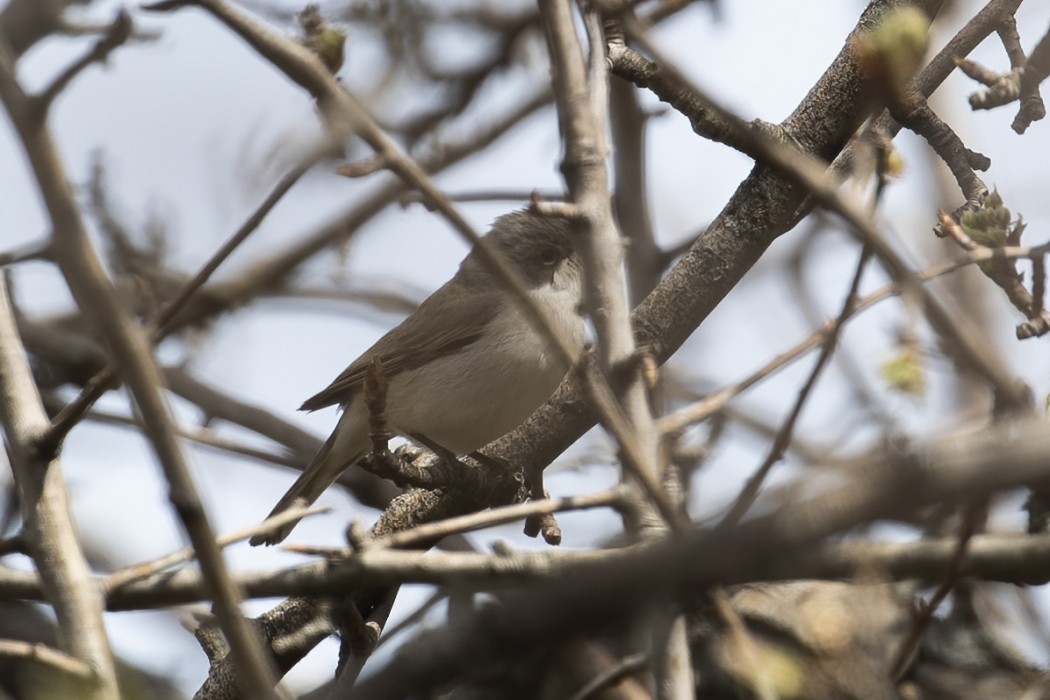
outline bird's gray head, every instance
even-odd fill
[[[568,220],[561,217],[540,215],[524,210],[500,216],[484,239],[518,274],[527,287],[534,288],[553,283],[557,284],[556,276],[561,277],[567,274],[577,276],[580,269],[574,245],[574,237]],[[483,272],[484,266],[475,249],[465,259],[462,268],[465,273]]]

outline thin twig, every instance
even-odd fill
[[[29,261],[42,260],[49,260],[52,256],[51,242],[49,239],[41,242],[30,243],[11,251],[0,253],[0,267],[4,267]]]
[[[634,355],[635,348],[622,272],[623,250],[611,209],[604,138],[608,83],[604,37],[599,16],[593,11],[585,12],[584,23],[587,31],[590,51],[587,65],[581,59],[581,46],[574,27],[571,5],[565,0],[551,0],[540,3],[540,14],[550,52],[559,121],[565,151],[561,167],[569,193],[568,203],[576,208],[582,228],[586,303],[596,330],[602,372],[607,375]],[[659,482],[656,433],[653,427],[647,393],[637,372],[620,391],[609,391],[599,372],[588,372],[585,376],[605,418],[603,422],[620,444],[625,468],[636,479],[664,522],[676,529],[684,528],[683,517],[670,503]],[[543,495],[541,483],[532,485],[538,490],[534,497]]]
[[[933,620],[936,610],[945,599],[961,576],[969,547],[974,537],[978,521],[979,509],[969,505],[963,514],[960,530],[952,557],[949,561],[940,584],[931,597],[922,607],[918,615],[911,626],[908,634],[896,651],[892,664],[892,676],[895,682],[900,682],[915,659],[923,635]]]
[[[793,405],[776,436],[765,459],[749,479],[723,519],[719,522],[719,527],[731,527],[739,523],[757,497],[762,485],[772,468],[782,457],[789,443],[799,416],[817,380],[836,347],[841,330],[847,318],[853,313],[859,287],[866,266],[871,256],[869,249],[865,246],[861,252],[851,283],[838,315],[832,323],[831,330],[824,338],[820,353],[808,377],[800,390]]]
[[[48,111],[54,100],[82,70],[97,62],[104,62],[113,51],[127,41],[131,34],[132,26],[131,17],[125,9],[119,9],[114,21],[105,30],[103,35],[89,51],[81,58],[69,66],[46,88],[32,101],[32,106],[36,113],[36,118],[41,120]]]
[[[377,649],[390,641],[396,636],[414,625],[420,623],[428,612],[443,600],[449,597],[448,591],[444,589],[437,589],[429,597],[412,612],[395,625],[386,629],[378,641],[376,647]]]
[[[817,202],[842,217],[849,225],[849,229],[860,241],[869,246],[892,278],[914,288],[931,325],[945,340],[959,358],[985,378],[999,396],[1009,403],[1022,409],[1027,405],[1027,394],[1015,379],[1012,372],[983,337],[972,321],[964,315],[951,314],[917,279],[914,272],[899,253],[879,233],[871,218],[853,199],[842,193],[838,182],[819,159],[753,128],[694,86],[688,85],[689,91],[730,130],[734,138],[748,146],[748,154],[776,169],[787,177],[803,186]],[[661,52],[634,23],[627,22],[633,37],[662,64],[667,63]],[[614,64],[623,58],[638,55],[631,48],[621,48],[618,54],[609,54]],[[920,74],[919,87],[923,87]]]
[[[259,226],[270,211],[323,153],[318,151],[286,173],[237,231],[215,252],[193,277],[183,283],[172,299],[165,304],[152,325],[151,342],[157,343],[164,339],[175,327],[173,322],[190,298],[211,276],[218,268]],[[93,377],[84,387],[79,395],[56,415],[51,423],[51,428],[42,439],[38,449],[44,454],[53,454],[58,450],[71,429],[80,421],[84,414],[112,385],[117,376],[116,366],[111,363]]]
[[[93,674],[88,664],[58,650],[41,643],[32,643],[20,640],[0,639],[0,658],[14,659],[31,662],[50,670],[84,681],[91,681]]]
[[[481,189],[461,192],[450,192],[445,194],[450,201],[464,203],[504,201],[524,203],[537,196],[546,201],[563,201],[566,195],[563,191],[550,190]],[[402,205],[426,203],[418,193],[412,192],[399,198]]]
[[[230,645],[231,657],[236,660],[241,688],[247,695],[262,699],[275,698],[274,687],[276,680],[270,656],[263,651],[262,643],[240,612],[240,595],[221,555],[176,436],[171,415],[161,393],[161,378],[145,335],[136,327],[112,286],[91,243],[48,129],[32,118],[31,101],[17,80],[13,61],[6,48],[0,44],[0,96],[18,134],[49,213],[58,265],[82,313],[108,342],[146,428],[146,434],[168,482],[170,502],[197,553],[202,574],[208,582],[218,619]]]
[[[733,398],[820,345],[824,338],[836,331],[836,320],[829,320],[825,325],[817,329],[791,348],[779,354],[757,370],[740,381],[713,392],[699,401],[667,414],[658,420],[659,429],[666,434],[676,433],[717,413]],[[1050,252],[1050,243],[1027,247],[983,248],[967,252],[957,259],[932,266],[915,274],[921,282],[925,282],[974,264],[995,259],[1010,259],[1029,258],[1034,259]],[[905,292],[905,285],[895,281],[857,300],[849,312],[840,322],[844,323],[860,312],[884,300]]]
[[[232,454],[259,462],[286,467],[301,467],[301,460],[289,454],[281,454],[256,448],[237,441],[221,437],[211,430],[206,428],[193,429],[182,425],[176,425],[176,433],[182,438],[209,449]],[[96,409],[90,409],[83,420],[106,424],[142,430],[142,422],[133,417]],[[45,405],[50,407],[56,404],[61,405],[57,399],[45,400]]]
[[[619,507],[624,501],[624,495],[620,487],[589,494],[526,502],[497,508],[420,525],[412,529],[370,539],[363,540],[361,544],[364,549],[382,548],[399,549],[434,541],[452,534],[471,532],[520,520],[528,516],[605,507]],[[355,550],[344,548],[313,548],[299,546],[287,548],[292,551],[335,557],[351,556]]]
[[[644,653],[637,653],[623,658],[612,667],[592,679],[573,695],[571,700],[589,700],[598,696],[605,690],[613,687],[626,677],[644,670],[649,662],[648,655]]]
[[[105,591],[113,591],[135,581],[142,580],[182,562],[192,560],[196,554],[192,546],[149,561],[125,567],[112,573],[104,579]],[[224,547],[247,539],[257,534],[270,532],[289,522],[294,522],[309,516],[330,512],[330,508],[322,506],[293,507],[250,527],[220,536],[216,540],[217,546]]]

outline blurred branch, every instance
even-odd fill
[[[427,614],[439,603],[449,598],[449,592],[439,587],[422,603],[414,610],[403,618],[400,622],[385,629],[384,633],[378,641],[377,648],[390,643],[393,638],[402,632],[413,626],[421,623]]]
[[[569,194],[569,203],[577,209],[576,229],[583,240],[581,254],[584,270],[584,301],[596,332],[599,366],[608,378],[637,357],[624,276],[624,245],[613,214],[608,184],[606,130],[608,126],[609,79],[602,19],[594,7],[581,10],[588,43],[587,61],[581,60],[582,43],[576,31],[570,0],[539,0],[540,16],[550,55],[557,111],[564,152],[560,166]],[[622,483],[637,510],[623,513],[628,534],[645,538],[684,530],[688,519],[679,512],[671,494],[662,487],[663,470],[660,461],[660,441],[639,363],[615,388],[616,408],[623,411],[624,428],[611,430],[619,443],[623,466]],[[655,609],[638,621],[649,628],[642,630],[644,649],[650,655],[658,698],[683,698],[693,693],[692,668],[684,625],[673,612]],[[606,427],[611,428],[608,411],[603,411]],[[533,499],[543,496],[542,489],[533,492]],[[593,381],[589,390],[597,392]]]
[[[320,447],[323,441],[312,434],[262,408],[247,402],[236,399],[189,374],[185,369],[171,368],[166,371],[166,378],[172,391],[196,405],[210,419],[219,419],[252,431],[284,446],[300,457],[291,467],[301,471],[307,461]],[[336,482],[345,489],[362,505],[379,509],[386,507],[399,492],[396,487],[361,470],[348,470],[341,474]]]
[[[598,337],[597,350],[601,372],[608,376],[632,358],[635,348],[622,276],[623,246],[612,214],[605,161],[607,146],[604,141],[605,116],[608,108],[608,78],[605,66],[604,43],[598,15],[585,12],[590,55],[586,68],[581,58],[582,47],[575,31],[571,7],[566,0],[550,0],[540,4],[541,19],[550,52],[559,124],[565,151],[561,166],[569,194],[568,206],[574,210],[583,244],[581,257],[584,265],[584,298]],[[612,393],[594,373],[584,375],[607,428],[619,443],[624,466],[667,524],[678,527],[682,520],[660,485],[656,435],[651,429],[652,419],[647,394],[636,369],[629,381]],[[543,498],[541,471],[533,472],[533,498]],[[629,528],[638,533],[646,519],[628,524]]]
[[[237,399],[192,375],[184,367],[168,367],[163,369],[166,386],[174,393],[197,407],[203,415],[204,424],[220,420],[253,432],[286,448],[291,456],[264,453],[199,432],[181,431],[180,436],[193,440],[200,440],[219,449],[228,449],[252,458],[270,461],[301,470],[309,456],[315,453],[323,441],[311,433],[259,406]],[[56,382],[85,381],[103,366],[106,358],[101,349],[89,338],[58,320],[38,321],[19,319],[19,328],[28,350],[46,375],[53,376]],[[359,470],[345,470],[336,481],[364,505],[375,508],[384,508],[399,491],[391,484]],[[139,422],[130,418],[88,412],[87,418],[139,426]],[[49,410],[57,410],[54,404],[48,403]]]
[[[738,425],[766,440],[774,440],[780,426],[767,417],[737,406],[727,405],[719,411],[728,421]],[[788,451],[796,456],[803,462],[812,464],[834,462],[836,458],[833,445],[826,446],[815,441],[799,438],[797,434],[788,447]]]
[[[382,313],[406,316],[416,309],[426,294],[410,285],[404,285],[404,289],[363,288],[343,289],[340,284],[331,287],[317,286],[275,290],[267,295],[271,298],[281,300],[285,299],[344,303],[365,306]],[[342,313],[341,306],[338,313]]]
[[[782,458],[792,438],[793,431],[803,408],[818,378],[836,348],[841,330],[847,317],[852,314],[863,273],[871,256],[869,251],[865,246],[861,251],[853,278],[838,315],[832,323],[830,332],[823,339],[820,353],[780,429],[776,435],[765,459],[748,480],[745,486],[719,524],[720,527],[732,527],[740,522],[757,497],[763,483],[774,465]]]
[[[7,279],[0,279],[0,419],[14,477],[18,487],[26,530],[24,539],[62,633],[61,647],[87,675],[86,682],[77,687],[84,697],[94,700],[116,700],[119,696],[115,668],[102,618],[103,596],[92,584],[89,568],[78,543],[65,489],[61,465],[54,459],[42,460],[34,448],[34,440],[46,429],[47,419],[27,361],[24,355],[7,289]],[[0,55],[0,95],[6,100],[10,84],[4,56]],[[57,654],[47,654],[43,648],[36,658],[57,663]]]
[[[150,561],[125,567],[105,577],[104,590],[109,592],[117,590],[135,581],[143,580],[175,565],[192,559],[196,556],[193,548],[186,548]],[[309,516],[329,512],[330,508],[319,506],[311,507],[293,507],[248,528],[243,529],[218,537],[216,541],[218,547],[224,547],[246,540],[255,534],[268,532],[290,522],[294,522]]]
[[[32,102],[16,80],[13,60],[5,47],[0,46],[0,95],[24,148],[51,220],[57,263],[81,310],[106,337],[145,424],[146,432],[170,486],[170,500],[197,553],[214,599],[216,611],[234,657],[238,659],[242,687],[248,694],[262,699],[274,697],[274,682],[269,657],[264,655],[259,641],[239,612],[240,597],[221,556],[173,430],[171,417],[160,390],[161,379],[144,334],[131,321],[110,283],[89,240],[75,200],[45,122],[33,120]]]
[[[219,248],[194,276],[181,285],[171,300],[166,303],[151,325],[150,342],[157,343],[178,327],[177,318],[190,299],[205,283],[218,268],[259,226],[265,217],[323,153],[318,151],[308,157],[300,164],[289,171],[235,233]],[[79,421],[87,410],[112,386],[117,376],[116,366],[111,363],[90,380],[76,399],[60,411],[52,422],[52,428],[42,439],[39,449],[45,453],[56,453],[68,433]]]
[[[205,428],[194,429],[179,424],[176,428],[178,436],[203,447],[268,464],[290,467],[294,467],[301,461],[289,456],[260,450],[241,443],[218,436],[215,432]],[[85,415],[85,420],[108,425],[113,425],[141,430],[143,425],[133,417],[93,409]],[[45,405],[50,406],[59,402],[55,399],[45,399]]]
[[[499,34],[489,43],[496,48],[469,68],[448,74],[439,72],[425,56],[418,61],[418,68],[426,76],[437,81],[442,86],[443,104],[398,125],[393,126],[392,130],[402,135],[410,148],[426,134],[450,118],[464,112],[489,83],[500,71],[509,69],[512,65],[512,58],[530,36],[530,30],[534,30],[537,16],[531,9],[517,15],[503,15],[500,22],[485,25],[488,30]]]
[[[50,108],[54,100],[72,81],[82,70],[95,63],[104,63],[114,50],[125,43],[131,34],[132,24],[130,16],[125,10],[121,9],[114,20],[107,28],[105,33],[83,57],[72,64],[56,77],[34,100],[33,107],[39,112],[36,118],[42,120]]]
[[[376,216],[411,190],[408,184],[398,179],[389,179],[371,193],[312,234],[293,236],[296,243],[264,260],[253,264],[247,272],[231,281],[209,284],[176,321],[180,327],[202,323],[241,306],[256,297],[282,287],[294,271],[306,261],[324,250],[348,240]],[[530,115],[550,103],[550,85],[540,85],[493,122],[473,130],[466,138],[446,141],[418,162],[429,173],[440,172],[489,146]]]
[[[445,194],[450,201],[462,203],[504,201],[523,203],[537,197],[545,201],[561,202],[566,198],[564,192],[557,190],[545,190],[483,189],[479,190]],[[403,205],[419,203],[426,204],[424,198],[417,193],[408,193],[399,200]]]
[[[7,252],[0,253],[0,267],[10,266],[24,262],[38,260],[48,260],[52,259],[51,241],[42,241],[44,242],[31,243],[14,250]]]
[[[826,323],[790,349],[781,353],[743,380],[713,392],[699,401],[663,416],[657,421],[662,432],[669,433],[679,432],[690,425],[704,420],[721,410],[731,399],[820,345],[828,335],[835,332],[838,325],[847,321],[855,315],[881,301],[904,292],[908,287],[896,281],[856,300],[847,313]],[[1011,259],[1040,257],[1050,252],[1050,242],[1038,246],[1026,247],[985,248],[972,250],[955,259],[931,267],[916,274],[919,280],[925,282],[974,264],[997,259]]]
[[[891,277],[915,289],[930,324],[943,338],[958,360],[983,376],[995,393],[1007,402],[1022,410],[1027,405],[1026,392],[1021,390],[1012,373],[973,323],[964,315],[950,313],[935,296],[917,282],[914,272],[904,259],[880,234],[872,219],[852,198],[842,194],[836,179],[830,175],[825,163],[812,155],[801,151],[786,138],[771,138],[762,131],[755,131],[737,117],[692,86],[687,86],[709,113],[713,113],[739,142],[747,145],[749,155],[774,168],[804,188],[814,200],[843,218],[849,225],[849,229],[860,241],[869,246]],[[615,67],[622,56],[632,56],[632,50],[624,47],[610,54]],[[648,52],[660,55],[651,44],[645,43]]]
[[[899,683],[915,661],[923,635],[929,627],[939,606],[943,603],[953,588],[959,581],[962,568],[968,554],[968,548],[975,534],[981,509],[971,506],[964,509],[960,530],[953,555],[947,564],[940,583],[928,601],[923,604],[914,619],[907,636],[894,655],[893,659],[892,678]]]
[[[398,549],[409,548],[436,541],[451,534],[470,532],[523,519],[534,515],[606,507],[618,509],[626,505],[623,492],[617,487],[606,491],[552,499],[537,500],[492,509],[418,525],[414,528],[360,541],[356,547],[336,549],[304,547],[296,547],[292,550],[300,553],[330,556],[349,556],[356,550],[377,548]]]
[[[922,504],[981,494],[1004,474],[992,475],[993,465],[1023,465],[998,485],[1018,485],[1045,473],[1045,450],[1050,448],[1050,438],[1039,422],[1028,422],[1016,440],[1006,437],[1012,431],[994,430],[952,439],[909,455],[906,467],[897,457],[880,457],[859,465],[848,482],[806,501],[789,503],[772,515],[745,523],[732,533],[695,533],[655,546],[603,553],[607,558],[566,576],[535,584],[505,598],[505,605],[430,633],[404,645],[395,659],[363,682],[358,690],[362,697],[407,697],[457,679],[469,667],[475,673],[507,655],[565,639],[568,629],[576,635],[599,628],[606,631],[663,592],[694,591],[716,583],[737,584],[741,573],[755,566],[763,580],[819,578],[833,570],[845,577],[873,571],[896,578],[906,568],[914,572],[936,560],[940,566],[927,569],[923,575],[939,579],[945,562],[956,556],[957,539],[887,544],[849,542],[821,543],[822,538],[894,512],[906,512]],[[1017,581],[1045,579],[1047,562],[1032,558],[1035,541],[1026,537],[974,537],[961,573],[967,576],[986,566]],[[512,651],[495,641],[509,635],[516,641]],[[1018,575],[1022,569],[1031,574],[1035,565],[1044,570],[1031,579]],[[1050,539],[1040,535],[1040,547],[1050,545]]]
[[[604,691],[619,685],[625,678],[644,670],[649,664],[649,658],[644,654],[639,653],[628,656],[615,665],[596,676],[591,680],[573,696],[570,700],[586,700],[603,697]]]
[[[0,13],[0,44],[6,45],[14,57],[18,58],[36,43],[62,28],[63,24],[62,16],[67,6],[73,4],[73,0],[10,0]]]
[[[614,181],[613,206],[620,229],[627,240],[626,261],[630,291],[630,303],[632,307],[642,300],[656,285],[670,261],[665,253],[657,246],[649,212],[646,136],[649,118],[641,106],[636,88],[624,80],[612,80],[610,84],[610,120]]]
[[[26,660],[62,674],[68,675],[81,682],[93,682],[94,673],[88,664],[75,658],[40,643],[32,643],[16,640],[0,639],[0,657],[12,657]]]
[[[179,367],[165,368],[165,379],[171,391],[198,407],[203,414],[206,424],[218,419],[242,427],[265,437],[285,447],[303,459],[307,459],[315,453],[323,441],[312,434],[256,405],[237,399],[192,375],[187,369]]]
[[[792,254],[789,269],[789,279],[797,304],[805,319],[811,326],[823,325],[826,315],[818,302],[814,292],[807,283],[812,273],[807,264],[820,248],[816,245],[821,235],[827,232],[825,217],[816,216],[813,226],[797,241],[798,245]],[[885,435],[899,434],[901,430],[894,415],[884,404],[883,398],[870,386],[861,367],[845,345],[841,344],[832,359],[838,363],[838,368],[854,396],[854,401],[878,423]]]

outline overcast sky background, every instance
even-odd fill
[[[175,267],[192,272],[232,233],[282,173],[275,161],[289,163],[317,133],[312,101],[214,20],[197,11],[150,16],[129,5],[138,27],[160,33],[159,39],[118,49],[106,68],[89,68],[58,101],[51,123],[71,180],[85,184],[96,152],[103,156],[117,210],[133,229],[157,215],[165,222]],[[781,121],[835,57],[865,4],[858,1],[723,0],[720,20],[705,7],[693,7],[655,33],[661,46],[693,80],[743,117]],[[389,314],[264,300],[223,320],[192,349],[194,372],[219,387],[325,436],[334,424],[335,413],[299,414],[294,410],[400,318]],[[183,544],[150,450],[140,437],[122,429],[83,424],[71,434],[64,452],[64,466],[84,538],[107,542],[122,565],[161,555]],[[810,327],[790,303],[790,291],[778,267],[795,241],[791,233],[778,242],[673,360],[670,369],[715,387],[741,378],[805,336]],[[750,160],[693,136],[684,118],[671,113],[651,121],[649,163],[652,215],[660,241],[671,245],[710,222],[751,167]],[[358,285],[375,280],[430,292],[453,273],[466,248],[445,223],[419,206],[385,212],[356,239],[344,261],[331,254],[311,263],[308,274]],[[984,177],[1029,224],[1028,243],[1045,241],[1050,212],[1045,171],[1037,170],[1050,152],[1050,125],[1041,121],[1020,138],[1008,128],[1016,108],[970,114],[964,99],[974,85],[956,73],[937,94],[936,105],[972,148],[991,156],[994,168]],[[560,147],[553,108],[536,114],[495,146],[440,176],[437,181],[452,193],[483,188],[560,189]],[[223,532],[258,522],[289,484],[294,474],[186,447],[215,528]],[[353,181],[319,170],[303,180],[227,264],[238,270],[274,247],[308,233],[374,187],[376,178]],[[117,651],[175,677],[188,691],[197,688],[207,669],[206,658],[169,613],[124,613],[107,618]],[[888,232],[906,242],[915,262],[939,245],[930,232],[936,208],[961,201],[939,202],[924,146],[906,133],[898,138],[908,170],[890,189],[881,216]],[[5,116],[0,122],[0,249],[6,250],[47,235],[46,215]],[[831,369],[804,414],[799,433],[830,444],[845,440],[860,446],[875,435],[852,431],[860,412]],[[740,438],[727,442],[700,479],[696,514],[715,513],[761,460],[766,445]],[[933,355],[927,364],[930,393],[921,401],[891,396],[890,406],[919,435],[938,434],[953,424],[948,361]],[[1019,319],[987,284],[997,316],[990,334],[1041,398],[1050,390],[1046,339],[1017,343],[1012,330]],[[845,345],[877,383],[877,366],[892,354],[901,307],[889,301],[847,329]],[[588,467],[553,471],[547,487],[555,496],[597,489],[615,481],[612,450],[603,438],[593,436],[561,459],[569,467],[588,455]],[[808,282],[831,316],[841,302],[858,252],[845,233],[821,237],[821,257]],[[70,298],[52,266],[32,262],[13,270],[19,300],[28,313],[45,314],[70,309]],[[90,40],[52,39],[33,49],[18,66],[25,85],[37,89],[90,45]],[[342,80],[361,95],[374,91],[382,50],[375,36],[352,27]],[[371,523],[374,514],[333,489],[322,499],[338,511],[297,528],[293,541],[339,544],[343,524],[354,513]],[[739,401],[779,420],[813,361],[802,361]],[[567,547],[592,546],[617,525],[609,515],[563,516]],[[289,675],[288,684],[301,691],[330,674],[335,644],[330,642]],[[302,561],[296,556],[239,546],[228,551],[232,567],[262,568]],[[1028,2],[1018,17],[1026,50],[1046,28],[1045,5]],[[470,62],[472,43],[450,35],[433,47],[444,62]],[[463,204],[462,211],[480,231],[513,204]],[[935,51],[978,3],[958,2],[958,11],[936,27]],[[484,533],[477,541],[505,538],[518,547],[539,547],[514,525]],[[1008,66],[998,41],[992,37],[973,56],[997,70]],[[426,104],[396,89],[381,104],[389,116],[404,99],[406,114]],[[98,2],[84,18],[108,20],[119,3]],[[395,618],[422,597],[416,589],[402,594]],[[177,342],[161,349],[168,362],[181,358],[187,349]],[[114,391],[99,405],[124,410],[123,394]],[[872,290],[885,280],[873,269],[862,288]],[[179,417],[193,423],[195,412],[176,404]],[[265,600],[247,606],[253,614],[273,606]],[[545,69],[538,60],[531,80],[545,80]],[[775,482],[794,473],[790,464],[775,472]],[[1003,525],[1018,524],[1021,516],[1006,514]]]

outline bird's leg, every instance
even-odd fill
[[[524,527],[524,534],[533,538],[540,534],[549,545],[559,545],[562,540],[562,533],[553,513],[527,516]],[[549,498],[549,494],[543,484],[543,467],[533,469],[529,469],[527,475],[529,491],[529,498],[534,501]]]
[[[371,453],[357,463],[361,468],[402,488],[440,489],[449,486],[457,482],[457,478],[463,474],[465,469],[452,453],[416,435],[409,435],[428,449],[422,450],[414,446],[402,445],[392,453]]]
[[[433,441],[426,436],[420,433],[413,433],[408,436],[433,452],[445,462],[458,462],[457,455],[450,450]]]

